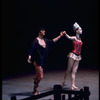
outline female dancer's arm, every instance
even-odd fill
[[[65,32],[67,31],[63,31],[63,35],[64,33],[66,37],[71,40],[75,40],[77,38],[74,36],[70,36]]]

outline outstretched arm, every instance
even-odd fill
[[[60,35],[53,39],[54,42],[57,42],[64,34],[61,30]]]
[[[65,32],[67,31],[63,31],[63,35],[64,33],[66,37],[71,40],[75,40],[76,39],[75,36],[70,36]]]

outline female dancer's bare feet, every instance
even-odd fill
[[[73,90],[78,90],[78,86],[77,88],[74,84],[71,88]]]
[[[65,85],[65,81],[63,81],[61,85],[64,86]]]

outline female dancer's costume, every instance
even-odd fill
[[[68,56],[69,57],[73,58],[74,60],[78,60],[78,61],[82,59],[81,55],[81,51],[82,45],[82,43],[83,45],[82,40],[78,40],[77,38],[77,40],[73,42],[73,48],[72,52],[69,53]]]

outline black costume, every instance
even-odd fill
[[[33,40],[32,44],[32,48],[30,52],[31,58],[32,63],[33,61],[37,61],[36,62],[38,65],[43,67],[46,61],[46,59],[48,55],[49,50],[50,50],[54,43],[54,42],[55,41],[44,38],[45,44],[46,42],[46,47],[45,48],[39,44],[37,38]]]

